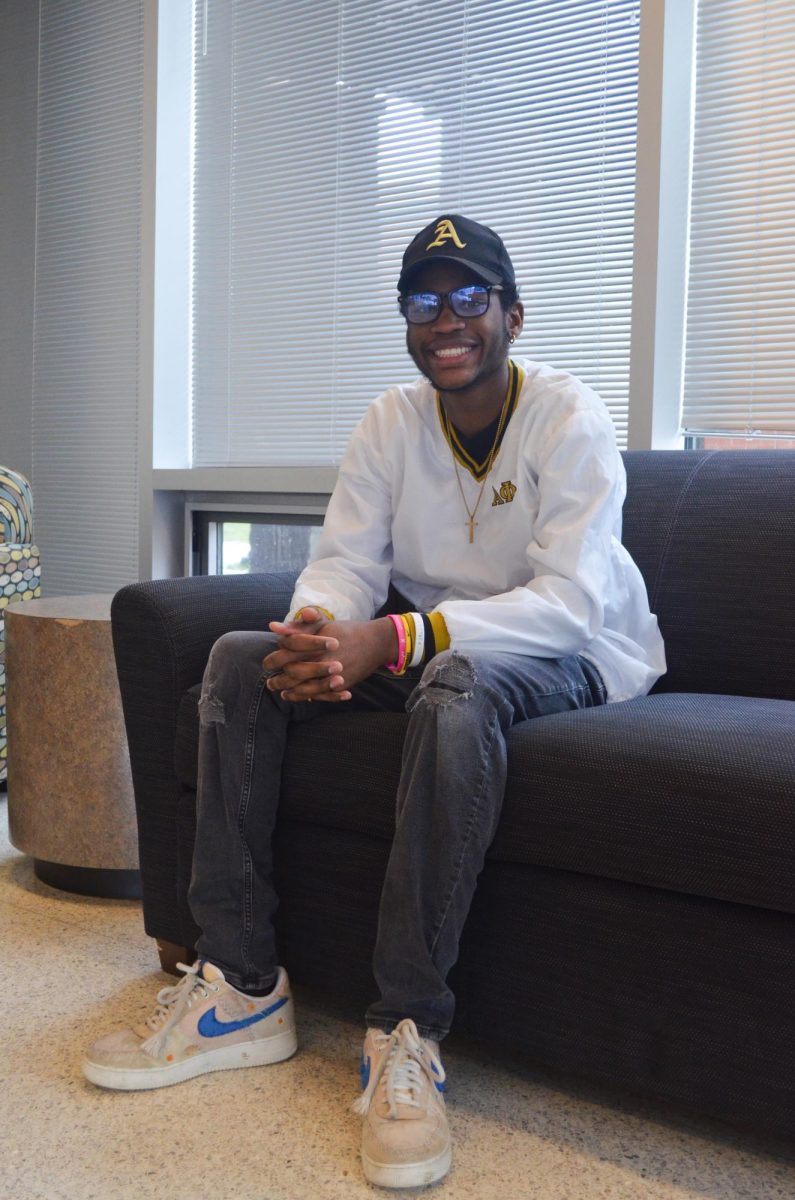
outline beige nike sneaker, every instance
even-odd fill
[[[272,993],[262,999],[248,996],[232,987],[218,968],[204,960],[190,967],[178,963],[185,976],[179,984],[162,989],[157,995],[157,1006],[144,1025],[106,1035],[90,1047],[83,1062],[83,1072],[90,1081],[102,1087],[123,1090],[152,1089],[181,1082],[207,1072],[274,1063],[290,1057],[297,1047],[293,1004],[286,972],[280,967]]]
[[[405,1018],[390,1034],[369,1028],[364,1042],[361,1071],[364,1092],[352,1108],[364,1117],[361,1155],[364,1173],[369,1182],[387,1188],[418,1187],[440,1181],[450,1169],[452,1156],[451,1142],[443,1094],[445,1075],[435,1043],[420,1037],[413,1021]]]

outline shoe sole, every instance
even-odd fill
[[[118,1090],[147,1090],[173,1085],[209,1072],[276,1063],[290,1058],[297,1050],[297,1038],[295,1030],[288,1030],[268,1038],[207,1050],[171,1066],[146,1068],[115,1068],[96,1063],[87,1058],[83,1062],[83,1073],[89,1081],[103,1088]]]
[[[362,1151],[362,1164],[365,1177],[370,1183],[387,1188],[399,1188],[418,1187],[438,1182],[449,1172],[452,1161],[452,1149],[449,1145],[446,1149],[432,1159],[415,1163],[387,1164],[375,1162]]]

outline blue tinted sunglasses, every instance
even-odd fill
[[[461,287],[446,293],[439,293],[431,291],[408,293],[399,297],[399,307],[402,314],[409,323],[416,324],[430,323],[436,319],[441,312],[443,303],[446,302],[453,313],[460,318],[472,318],[481,316],[489,309],[491,291],[503,291],[502,287],[498,285],[491,286],[476,284]]]

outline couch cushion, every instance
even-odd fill
[[[795,702],[694,694],[661,694],[619,704],[546,717],[518,725],[509,735],[509,775],[502,818],[489,858],[559,868],[795,913],[795,797]],[[390,839],[394,829],[394,810],[406,716],[386,713],[342,713],[293,728],[288,740],[283,777],[281,818]],[[182,701],[176,767],[181,779],[195,788],[198,688],[193,688]]]
[[[551,716],[519,726],[510,735],[510,772],[502,821],[491,850],[492,858],[524,861],[795,913],[795,795],[795,702],[700,694],[660,694],[623,703]]]

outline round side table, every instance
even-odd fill
[[[36,876],[53,887],[89,895],[134,898],[141,897],[136,820],[128,751],[111,638],[109,594],[29,600],[5,609],[8,707],[8,799],[10,840],[16,848],[33,857]]]

